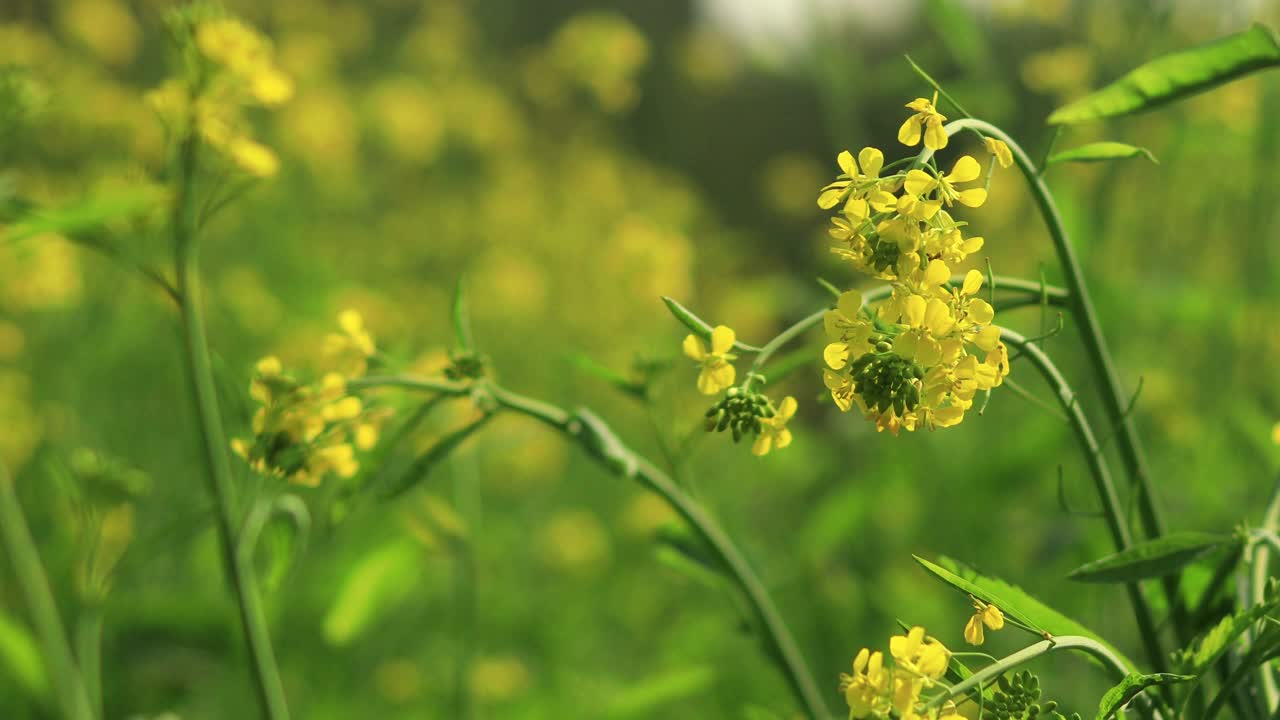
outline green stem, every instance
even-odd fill
[[[1016,163],[1024,175],[1048,229],[1062,268],[1068,294],[1068,305],[1076,322],[1090,363],[1103,389],[1101,393],[1108,420],[1118,428],[1121,454],[1127,475],[1139,488],[1138,499],[1139,515],[1147,538],[1155,538],[1165,534],[1165,527],[1154,497],[1145,455],[1134,424],[1127,410],[1129,398],[1123,390],[1106,344],[1083,272],[1050,191],[1038,172],[1034,163],[1020,145],[1001,129],[987,122],[971,118],[956,121],[946,126],[949,135],[967,129],[1004,141],[1009,147]],[[1168,578],[1164,586],[1171,607],[1175,606],[1178,580],[1175,575]]]
[[[1124,678],[1129,672],[1124,662],[1110,650],[1093,639],[1082,636],[1059,636],[1052,639],[1041,641],[1013,653],[974,673],[962,681],[948,688],[946,692],[932,698],[926,705],[926,709],[938,707],[948,700],[961,696],[970,690],[994,681],[1003,674],[1023,664],[1054,651],[1071,650],[1086,653],[1093,656],[1115,671],[1119,678]]]
[[[76,654],[85,688],[94,716],[103,717],[101,674],[101,648],[103,628],[103,609],[97,605],[84,608],[77,621],[75,633]]]
[[[1107,465],[1094,433],[1074,391],[1044,351],[1020,334],[1003,328],[1000,335],[1004,342],[1019,349],[1034,365],[1057,395],[1062,408],[1067,414],[1072,428],[1081,445],[1095,484],[1116,550],[1125,550],[1133,544],[1125,513],[1117,494]],[[1149,661],[1156,672],[1166,672],[1167,664],[1159,639],[1151,610],[1139,586],[1133,582],[1125,584]]]
[[[198,159],[199,139],[190,132],[179,149],[179,179],[175,194],[172,220],[175,248],[177,286],[182,316],[183,344],[205,457],[209,490],[216,509],[215,519],[228,581],[237,600],[242,630],[248,647],[262,711],[268,720],[287,720],[289,713],[250,559],[238,551],[232,475],[213,376],[201,303],[202,299],[197,257],[194,183]]]
[[[1261,527],[1257,532],[1266,542],[1257,543],[1253,549],[1250,564],[1249,584],[1252,604],[1259,605],[1266,601],[1265,593],[1267,586],[1272,545],[1276,540],[1276,531],[1280,526],[1280,483],[1276,484],[1264,513]],[[1280,688],[1278,688],[1275,672],[1269,663],[1260,663],[1257,670],[1267,713],[1280,712]]]
[[[35,543],[32,537],[15,492],[12,479],[4,466],[0,463],[0,541],[4,545],[25,600],[42,647],[45,661],[58,686],[56,695],[64,716],[71,720],[94,720],[95,716],[81,675],[75,662],[68,639]]]
[[[350,388],[389,387],[456,395],[487,391],[500,407],[535,419],[567,436],[613,473],[636,481],[657,494],[688,523],[729,571],[732,579],[746,598],[762,630],[770,655],[778,660],[798,701],[812,719],[824,720],[831,715],[795,641],[764,586],[737,547],[702,507],[657,467],[625,446],[602,420],[584,408],[572,414],[553,405],[517,394],[486,382],[482,388],[430,378],[397,375],[354,379],[347,384]]]

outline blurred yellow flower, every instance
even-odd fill
[[[723,325],[713,328],[709,352],[703,341],[695,335],[691,334],[686,337],[683,343],[683,350],[686,355],[701,364],[701,370],[697,382],[698,390],[703,394],[714,395],[733,385],[736,376],[734,366],[729,362],[737,357],[730,352],[737,339],[733,329]]]
[[[1005,168],[1011,167],[1014,162],[1010,148],[1004,141],[995,138],[987,137],[983,137],[984,144],[990,154],[995,157],[1000,167]]]

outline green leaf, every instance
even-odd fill
[[[474,350],[474,342],[470,320],[470,307],[464,279],[460,276],[456,284],[452,304],[452,319],[455,335],[455,340],[459,349],[465,352],[470,352]]]
[[[1184,675],[1168,673],[1142,674],[1131,673],[1105,693],[1100,701],[1096,720],[1109,720],[1122,708],[1144,690],[1151,687],[1189,681],[1194,679],[1195,675]]]
[[[691,578],[710,586],[719,586],[732,576],[731,571],[717,558],[713,556],[702,542],[691,534],[687,527],[682,524],[670,523],[658,528],[655,538],[658,544],[655,552],[658,560],[669,567]]]
[[[1235,541],[1232,537],[1205,533],[1182,532],[1169,534],[1156,539],[1137,544],[1127,549],[1086,564],[1069,573],[1067,578],[1081,582],[1104,583],[1127,582],[1165,576],[1173,573],[1211,551]]]
[[[1127,159],[1144,156],[1154,163],[1159,163],[1152,153],[1145,148],[1117,142],[1097,142],[1084,145],[1057,153],[1048,158],[1047,165],[1063,162],[1101,162],[1105,161]]]
[[[417,458],[407,470],[381,491],[382,499],[392,499],[406,492],[425,480],[437,464],[446,458],[462,443],[494,417],[497,413],[486,413],[476,420],[442,438],[429,449]]]
[[[935,564],[917,556],[913,556],[923,567],[935,576],[963,593],[995,605],[1009,617],[1039,633],[1048,633],[1053,636],[1060,635],[1077,635],[1093,639],[1109,649],[1131,670],[1136,670],[1137,666],[1110,643],[1078,622],[1062,614],[1028,594],[1020,588],[997,578],[985,576],[960,562],[944,557],[939,558],[940,564]]]
[[[664,295],[662,299],[673,316],[682,324],[694,334],[709,342],[713,327],[677,301]],[[759,352],[761,348],[736,341],[733,348],[747,352]]]
[[[604,716],[613,719],[662,716],[661,708],[706,692],[714,684],[716,673],[711,666],[696,666],[671,671],[628,685],[626,689],[613,695],[606,706]]]
[[[1048,119],[1048,124],[1073,124],[1143,111],[1211,88],[1253,71],[1280,65],[1280,44],[1273,30],[1261,24],[1254,24],[1249,30],[1221,38],[1200,46],[1168,54],[1140,66],[1113,83],[1053,112]]]
[[[10,675],[24,691],[33,697],[43,698],[47,697],[50,689],[42,657],[35,640],[26,627],[11,620],[7,615],[0,613],[0,671]]]
[[[13,242],[45,233],[57,233],[70,236],[94,231],[111,222],[124,218],[140,215],[154,207],[160,200],[160,194],[147,190],[133,190],[108,196],[89,198],[78,203],[55,209],[34,210],[0,231],[0,241]]]
[[[608,383],[621,392],[639,399],[645,399],[647,392],[646,385],[594,360],[585,354],[579,353],[569,355],[570,362],[580,369]]]
[[[1280,600],[1274,600],[1267,603],[1254,606],[1225,617],[1213,628],[1203,634],[1185,649],[1174,654],[1174,664],[1176,669],[1185,672],[1200,675],[1215,664],[1224,653],[1231,648],[1236,639],[1260,620],[1280,607]]]
[[[419,575],[419,555],[415,546],[406,541],[393,541],[365,555],[348,574],[339,588],[334,601],[323,621],[322,630],[325,641],[338,646],[346,645],[366,630],[373,621],[405,596],[412,587],[413,579]]]

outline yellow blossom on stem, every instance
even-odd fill
[[[1000,167],[1005,168],[1011,167],[1014,161],[1009,147],[1003,140],[987,137],[983,137],[984,144],[990,154],[995,157]]]
[[[787,396],[780,403],[774,416],[760,419],[761,429],[752,447],[753,454],[760,456],[766,455],[772,449],[782,449],[788,446],[792,440],[792,435],[786,424],[794,415],[797,409],[797,403],[793,396]]]
[[[686,337],[682,345],[685,355],[700,363],[701,369],[697,382],[698,389],[702,394],[713,395],[726,389],[734,384],[736,373],[731,361],[737,357],[729,352],[736,341],[736,335],[732,329],[723,325],[713,328],[709,350],[702,340],[692,333]]]
[[[936,110],[937,93],[935,93],[932,100],[917,98],[905,106],[916,112],[899,127],[898,141],[907,146],[914,146],[920,142],[923,133],[925,147],[932,150],[941,150],[947,146],[948,137],[943,127],[946,118]]]
[[[851,674],[840,674],[840,686],[850,710],[850,718],[859,720],[874,715],[882,716],[889,711],[884,697],[890,678],[890,673],[885,669],[883,653],[878,651],[873,653],[863,647],[854,658]]]
[[[986,201],[987,191],[983,188],[958,189],[956,185],[976,180],[981,173],[980,164],[971,156],[965,155],[958,158],[950,173],[936,177],[922,170],[914,169],[908,172],[904,184],[904,190],[911,195],[920,196],[937,188],[942,201],[949,207],[956,201],[970,207],[980,207]]]
[[[976,598],[972,598],[975,611],[966,624],[964,631],[964,638],[969,644],[977,646],[984,644],[984,626],[994,631],[998,631],[1004,627],[1004,616],[1001,610],[994,605],[986,603]]]
[[[936,639],[926,638],[924,627],[915,626],[905,635],[893,636],[890,640],[890,651],[898,667],[917,677],[925,679],[929,684],[943,676],[950,660],[950,652]]]

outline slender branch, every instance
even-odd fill
[[[505,390],[491,383],[479,383],[477,387],[433,379],[402,375],[355,378],[347,386],[353,388],[391,387],[455,395],[487,392],[501,408],[528,416],[560,432],[579,444],[586,452],[615,474],[634,480],[657,494],[688,523],[727,569],[750,605],[772,656],[779,661],[798,700],[810,717],[821,720],[832,717],[795,641],[764,586],[738,548],[703,508],[655,465],[625,446],[608,425],[588,409],[579,409],[573,414],[553,405]]]
[[[263,713],[270,720],[287,720],[289,714],[251,561],[238,549],[232,475],[228,454],[228,446],[218,405],[205,328],[196,246],[196,208],[194,186],[200,140],[189,132],[180,147],[178,184],[175,195],[172,220],[175,248],[177,287],[182,317],[183,343],[205,458],[209,491],[215,506],[215,520],[229,584],[237,600],[242,629],[249,650],[256,687]]]
[[[1146,537],[1154,538],[1165,534],[1165,527],[1155,499],[1145,455],[1131,416],[1125,412],[1130,396],[1124,392],[1107,347],[1083,272],[1051,194],[1031,159],[1020,145],[1001,129],[987,122],[970,118],[958,120],[945,126],[949,135],[967,129],[1002,140],[1008,145],[1019,168],[1023,173],[1052,239],[1066,282],[1067,300],[1094,372],[1103,387],[1101,394],[1107,417],[1118,429],[1121,454],[1127,476],[1139,489],[1138,500],[1139,514]],[[1178,574],[1165,578],[1164,589],[1171,607],[1176,607]],[[1185,631],[1182,617],[1174,617],[1181,636]]]
[[[1000,335],[1004,342],[1019,349],[1034,365],[1057,396],[1083,451],[1101,501],[1113,542],[1117,550],[1125,550],[1133,544],[1125,513],[1117,495],[1110,472],[1087,417],[1082,409],[1075,393],[1044,351],[1019,333],[1003,328]],[[1160,644],[1152,612],[1139,586],[1131,581],[1126,586],[1149,660],[1156,672],[1165,672],[1167,661]]]
[[[944,693],[934,697],[927,703],[926,708],[934,708],[979,686],[995,680],[1004,673],[1030,661],[1054,651],[1069,650],[1086,653],[1093,656],[1115,672],[1119,678],[1125,677],[1129,672],[1124,662],[1105,646],[1090,638],[1082,636],[1057,636],[1052,639],[1041,641],[1015,652],[976,672],[964,680],[952,686]]]
[[[103,620],[103,608],[96,604],[90,607],[83,608],[81,615],[77,620],[75,630],[76,658],[80,668],[85,690],[95,717],[103,717],[101,671]]]
[[[0,463],[0,540],[8,555],[42,646],[44,659],[58,686],[56,695],[64,716],[70,720],[94,720],[94,715],[82,677],[78,669],[47,577],[15,492],[12,479],[4,466]]]
[[[1248,578],[1251,594],[1250,599],[1253,605],[1262,604],[1266,599],[1265,595],[1269,575],[1270,555],[1276,540],[1276,532],[1280,527],[1280,482],[1278,482],[1266,507],[1260,529],[1255,533],[1266,541],[1257,543],[1253,549],[1250,563],[1250,573]],[[1280,690],[1277,686],[1276,673],[1269,663],[1261,663],[1258,667],[1259,679],[1267,712],[1272,713],[1280,712]]]

